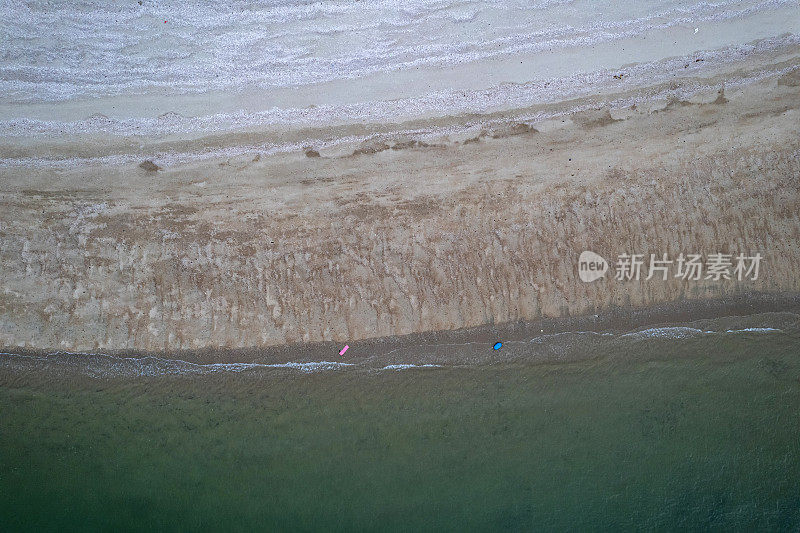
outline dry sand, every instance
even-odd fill
[[[257,154],[171,166],[93,165],[61,169],[33,167],[2,168],[0,184],[0,344],[10,348],[157,352],[278,346],[298,342],[353,342],[366,339],[607,312],[613,308],[638,309],[665,303],[725,298],[741,294],[796,294],[800,289],[800,70],[718,93],[712,90],[687,101],[661,101],[630,108],[610,107],[619,95],[563,104],[594,109],[541,123],[521,123],[508,113],[493,127],[422,143],[412,138],[381,138],[369,144],[266,156]],[[588,248],[611,260],[621,253],[761,253],[764,259],[758,281],[617,281],[611,278],[585,284],[577,278],[577,255]],[[780,64],[781,69],[800,65],[796,56]]]

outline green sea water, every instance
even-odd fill
[[[0,373],[0,520],[1,530],[332,530],[336,531],[505,530],[798,530],[800,526],[800,340],[795,331],[618,342],[590,360],[576,363],[492,365],[385,371],[273,372],[97,378],[65,372],[32,373],[4,368]]]

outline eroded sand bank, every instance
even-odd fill
[[[512,116],[504,126],[424,143],[412,138],[382,138],[365,145],[306,154],[301,152],[210,160],[147,171],[136,165],[2,168],[0,228],[0,343],[8,348],[147,351],[274,346],[295,342],[346,341],[601,312],[616,307],[642,307],[688,299],[720,298],[743,292],[790,293],[800,291],[800,185],[800,80],[797,69],[733,89],[696,95],[691,101],[658,101],[632,108],[608,108],[609,99],[580,102],[596,109],[543,123],[517,123]],[[577,260],[582,250],[592,250],[612,261],[620,254],[759,253],[764,257],[757,281],[603,280],[585,284],[578,279]],[[780,69],[797,66],[797,58],[781,63]]]

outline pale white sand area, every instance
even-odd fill
[[[286,129],[367,123],[403,122],[415,119],[500,111],[585,96],[616,93],[689,75],[701,79],[718,74],[753,51],[753,41],[773,38],[775,47],[796,44],[787,34],[800,34],[800,9],[793,0],[630,2],[576,0],[564,2],[453,2],[429,0],[404,5],[388,2],[363,2],[359,4],[283,2],[238,10],[216,6],[170,2],[140,6],[101,3],[77,7],[6,2],[19,23],[3,22],[5,59],[0,64],[0,134],[17,137],[57,137],[101,133],[141,142],[140,136],[183,139],[223,132],[260,131],[277,147]]]

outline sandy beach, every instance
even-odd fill
[[[296,343],[349,343],[376,338],[605,313],[614,308],[644,308],[658,304],[730,297],[739,294],[795,294],[800,290],[799,259],[800,56],[794,44],[750,55],[700,84],[694,77],[625,92],[501,112],[486,117],[465,116],[380,126],[354,126],[287,133],[307,140],[307,148],[269,154],[257,151],[176,163],[148,156],[167,145],[180,148],[245,146],[260,136],[255,132],[182,141],[157,138],[154,142],[94,151],[86,142],[11,137],[2,142],[2,204],[0,343],[8,348],[147,352],[268,347]],[[578,280],[577,260],[588,249],[612,260],[620,254],[760,253],[764,259],[758,280],[617,280],[610,276],[590,284]],[[128,163],[106,164],[76,159],[114,149],[129,159]],[[14,164],[43,149],[55,159],[45,164]],[[373,129],[370,139],[326,144],[322,138],[350,139]],[[145,170],[139,163],[152,159],[159,170]],[[426,135],[397,134],[418,130]]]
[[[0,0],[0,481],[0,529],[11,531],[800,531],[800,13],[797,0],[361,0],[291,0],[202,2],[195,0]]]

